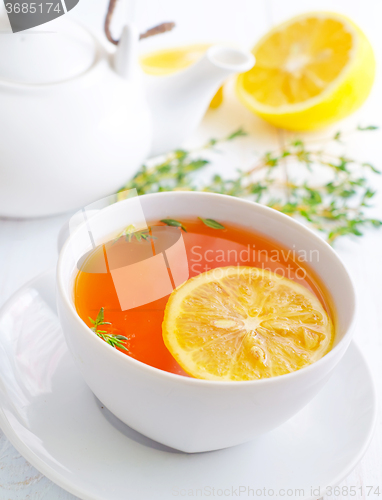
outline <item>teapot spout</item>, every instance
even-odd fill
[[[180,146],[185,139],[192,133],[203,117],[213,96],[221,85],[230,75],[247,71],[252,68],[255,62],[254,56],[249,52],[226,46],[217,45],[210,48],[198,62],[185,70],[167,77],[150,77],[148,84],[148,100],[153,119],[154,138],[151,152],[151,156],[153,156],[167,152]]]

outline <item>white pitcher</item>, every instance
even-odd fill
[[[33,217],[64,212],[87,204],[115,192],[128,180],[147,157],[168,151],[179,146],[198,124],[215,92],[229,75],[251,69],[255,58],[248,52],[222,46],[212,46],[194,66],[167,77],[152,77],[148,85],[143,85],[138,58],[138,33],[133,25],[126,25],[117,49],[110,55],[100,40],[80,25],[66,18],[54,22],[55,33],[29,32],[3,34],[0,39],[0,216]]]

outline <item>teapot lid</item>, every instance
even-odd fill
[[[90,33],[78,24],[63,17],[50,22],[48,26],[34,28],[24,32],[14,33],[10,31],[8,20],[3,17],[0,21],[0,29],[2,33],[0,40],[0,79],[15,83],[28,84],[48,84],[61,82],[76,77],[90,68],[96,59],[97,51],[96,41]]]

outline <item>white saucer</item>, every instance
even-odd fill
[[[84,383],[69,355],[55,312],[55,279],[53,271],[49,271],[24,287],[8,301],[0,313],[0,425],[11,442],[28,461],[54,482],[80,498],[96,500],[168,500],[174,497],[235,497],[235,492],[242,497],[266,496],[255,490],[266,490],[267,496],[282,496],[303,499],[317,498],[323,495],[325,486],[338,484],[349,474],[362,457],[370,442],[376,422],[376,396],[371,374],[358,348],[353,344],[327,386],[306,408],[280,428],[250,443],[221,451],[189,455],[169,449],[146,438],[123,424],[101,405]],[[322,491],[319,495],[311,489],[319,487]],[[302,490],[293,495],[286,490]]]

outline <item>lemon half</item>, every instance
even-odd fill
[[[212,270],[192,278],[172,293],[166,307],[162,329],[165,345],[179,364],[187,373],[196,378],[221,381],[241,381],[272,377],[301,369],[323,357],[331,349],[334,333],[332,321],[315,295],[302,285],[269,271],[251,267],[226,267]]]
[[[371,89],[375,74],[375,60],[372,48],[364,33],[350,20],[339,14],[321,12],[300,15],[274,28],[257,43],[253,50],[257,62],[252,69],[238,77],[236,89],[239,98],[250,110],[276,126],[292,130],[312,130],[321,128],[348,115],[357,109],[366,99]]]

